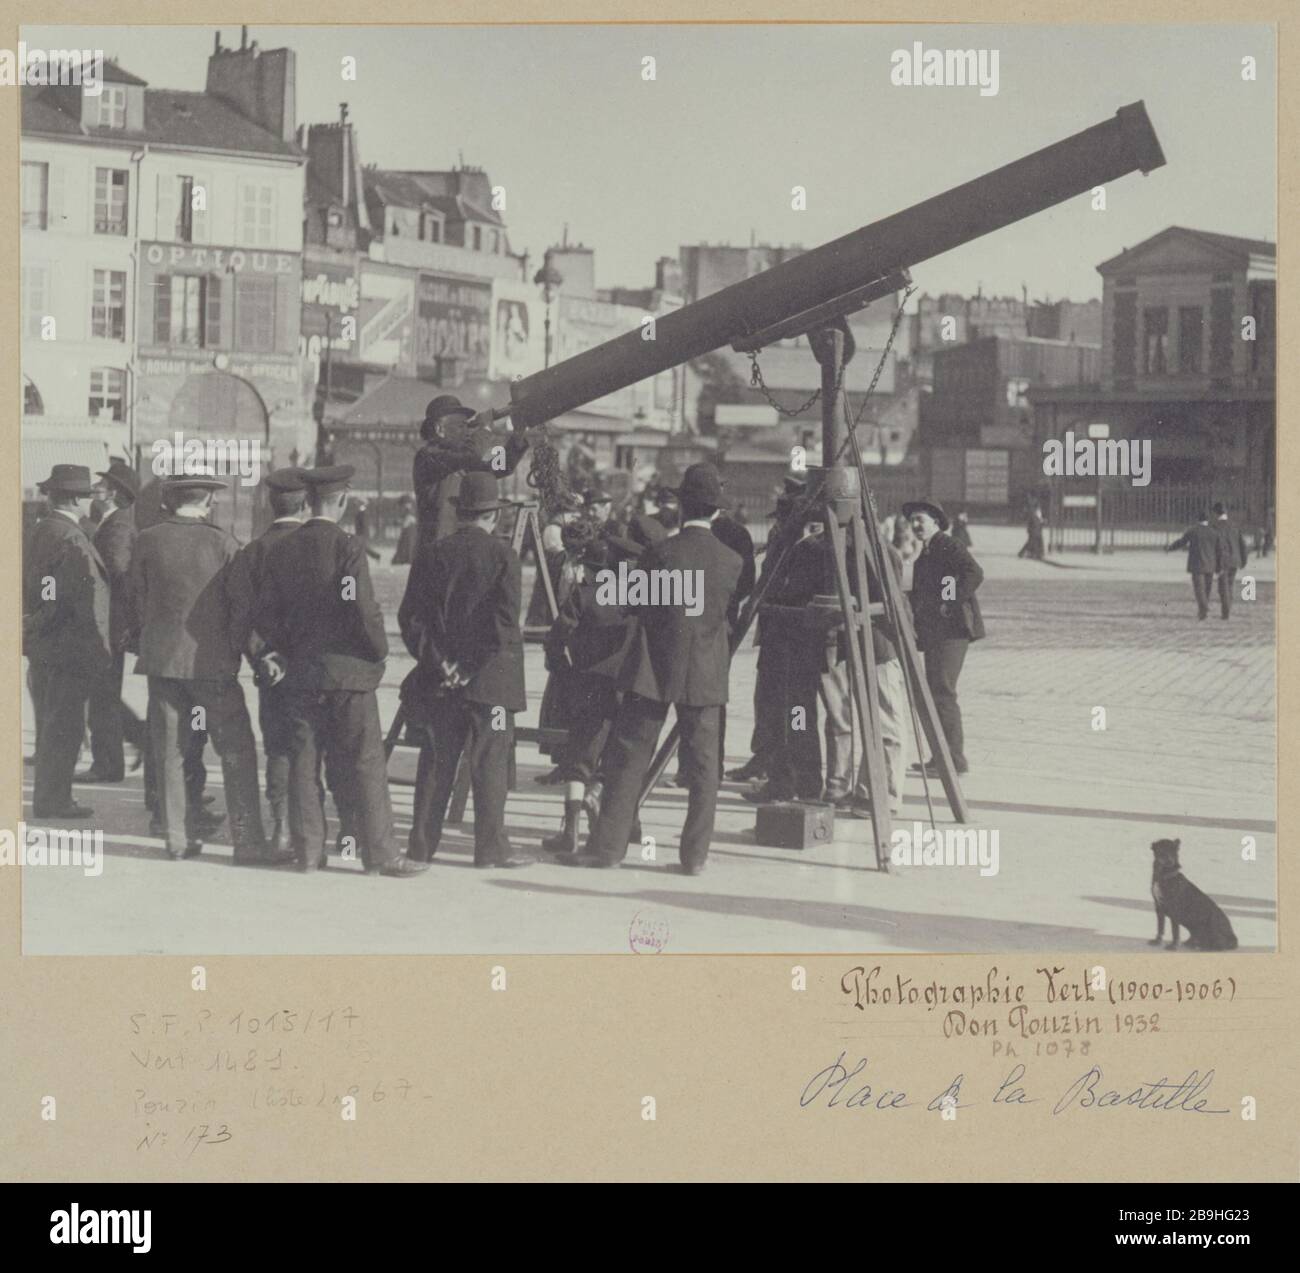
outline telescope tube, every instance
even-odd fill
[[[512,383],[510,416],[515,429],[534,426],[724,345],[746,332],[758,331],[863,286],[888,273],[907,268],[1134,171],[1149,172],[1166,162],[1142,101],[1119,108],[1114,117],[930,199],[864,227],[656,319],[653,339],[645,339],[642,330],[632,331]]]

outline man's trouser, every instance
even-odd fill
[[[264,842],[258,791],[256,747],[241,687],[234,676],[215,679],[187,680],[149,676],[149,725],[158,792],[157,813],[169,850],[180,853],[192,835],[193,819],[202,805],[192,798],[192,781],[186,777],[185,762],[195,748],[194,731],[206,729],[221,759],[230,833],[236,853],[259,851]]]
[[[291,742],[287,800],[291,842],[300,866],[312,870],[322,864],[325,854],[326,819],[321,774],[322,762],[329,773],[341,822],[356,841],[355,847],[365,867],[380,867],[397,857],[383,737],[374,690],[290,690],[286,695]]]
[[[956,769],[963,770],[968,766],[964,751],[964,732],[961,712],[957,697],[956,686],[970,642],[964,638],[943,639],[924,651],[925,675],[942,729]]]
[[[122,689],[124,670],[124,652],[118,652],[114,657],[112,665],[103,675],[95,678],[88,706],[88,722],[91,739],[92,768],[98,773],[109,778],[122,778],[125,772],[124,743],[128,741],[137,747],[144,747],[146,726],[122,700]]]
[[[1236,569],[1221,571],[1218,575],[1218,592],[1221,610],[1221,617],[1226,620],[1230,615],[1235,581]]]
[[[72,782],[85,731],[86,707],[96,677],[73,667],[31,662],[29,678],[40,724],[35,763],[33,798],[34,817],[53,816],[73,804]]]
[[[1214,577],[1212,573],[1192,572],[1192,580],[1199,618],[1203,619],[1208,615],[1210,599]]]
[[[848,794],[853,782],[854,758],[860,751],[853,728],[848,663],[838,662],[832,670],[822,674],[820,688],[825,717],[825,734],[827,753],[826,795],[835,800]],[[901,804],[910,751],[909,713],[902,664],[896,659],[877,664],[877,698],[891,812],[897,813]],[[866,756],[860,755],[857,784],[852,794],[865,799],[873,798],[868,786]]]
[[[432,721],[419,755],[408,856],[419,861],[430,861],[439,846],[446,814],[462,753],[468,763],[473,807],[476,864],[482,865],[508,857],[511,848],[505,826],[505,810],[513,736],[513,713],[505,712],[498,716],[493,706],[466,700],[462,694],[452,693],[436,697],[429,710]],[[500,721],[505,728],[493,728]]]
[[[605,785],[600,815],[587,843],[585,851],[619,861],[625,856],[640,790],[656,748],[669,705],[628,692],[624,696],[603,758]],[[680,840],[679,856],[684,865],[700,864],[707,859],[716,815],[720,706],[692,706],[677,704],[675,709],[680,732],[681,772],[688,786],[688,805]]]

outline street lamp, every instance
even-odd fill
[[[549,367],[552,349],[551,326],[551,305],[555,295],[563,284],[563,277],[551,262],[548,254],[543,266],[534,277],[534,284],[542,287],[545,306],[544,325],[544,367]]]

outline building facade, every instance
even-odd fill
[[[270,464],[298,449],[309,432],[309,404],[302,395],[299,330],[304,156],[293,141],[294,57],[291,50],[223,49],[218,36],[202,93],[155,89],[120,67],[105,65],[106,91],[96,100],[74,86],[28,91],[23,101],[23,260],[25,415],[93,425],[112,434],[112,451],[140,463],[156,440],[182,434],[257,440]]]
[[[933,351],[933,390],[921,395],[919,440],[927,462],[933,496],[944,503],[986,514],[1018,509],[1037,492],[1042,480],[1041,449],[1037,449],[1029,394],[1035,387],[1096,384],[1099,380],[1101,348],[1067,341],[994,335]]]
[[[1067,434],[1086,435],[1089,425],[1104,425],[1112,438],[1151,442],[1151,486],[1199,488],[1260,523],[1275,503],[1276,244],[1172,226],[1098,266],[1103,282],[1103,345],[1099,383],[1031,390],[1037,444]]]

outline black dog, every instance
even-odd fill
[[[1172,938],[1166,949],[1178,950],[1180,925],[1188,931],[1187,945],[1193,949],[1216,950],[1233,950],[1239,944],[1229,921],[1220,907],[1182,874],[1178,858],[1180,840],[1165,840],[1154,841],[1151,846],[1154,857],[1151,889],[1158,923],[1156,937],[1148,944],[1159,945],[1163,938],[1166,915],[1171,922]]]

